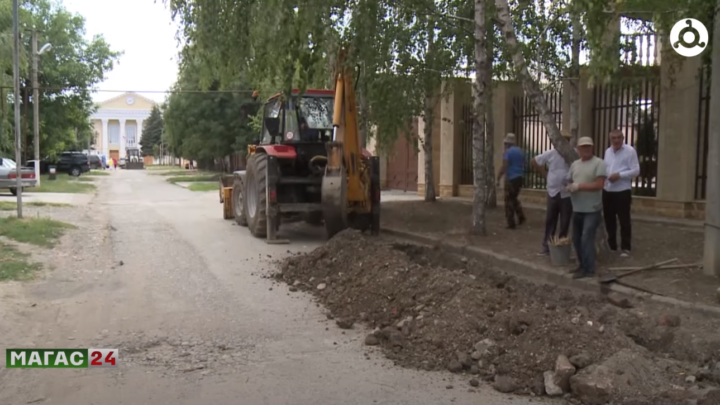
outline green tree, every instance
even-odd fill
[[[216,160],[246,149],[249,142],[253,141],[257,133],[250,127],[250,118],[257,112],[258,105],[240,81],[224,91],[219,90],[219,82],[215,81],[207,91],[202,91],[200,67],[196,60],[186,58],[183,62],[178,79],[167,101],[163,116],[165,124],[165,137],[163,141],[174,155],[198,161],[205,166]]]
[[[53,47],[51,52],[42,56],[39,63],[40,111],[40,146],[42,155],[53,154],[68,148],[85,148],[95,135],[89,118],[95,108],[91,93],[92,87],[103,80],[107,72],[111,70],[120,53],[112,51],[101,35],[88,40],[84,38],[85,22],[83,17],[69,12],[58,3],[48,0],[21,1],[21,40],[22,44],[21,83],[23,93],[31,94],[30,71],[28,60],[31,50],[29,28],[38,29],[38,43],[52,42]],[[12,32],[11,0],[0,0],[0,50],[5,49],[7,34]],[[3,50],[0,54],[0,84],[6,86],[7,77],[12,77],[12,53],[7,54]],[[13,119],[6,118],[4,131],[6,135],[12,132]],[[22,119],[32,122],[32,106],[28,105],[28,116]],[[0,150],[13,144],[0,138]],[[33,100],[26,98],[24,102],[31,104]],[[30,132],[32,125],[23,126]],[[28,150],[32,150],[32,145],[24,145]],[[12,117],[12,113],[5,113],[5,117]],[[8,109],[14,106],[9,102]]]
[[[164,121],[159,105],[154,105],[148,118],[143,123],[142,137],[140,141],[140,145],[143,155],[146,156],[155,155],[156,147],[160,144],[163,131],[164,131]]]

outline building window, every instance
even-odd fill
[[[115,121],[117,122],[110,122],[108,126],[108,139],[110,144],[112,144],[116,145],[120,144],[120,126],[119,122]]]
[[[136,142],[137,142],[136,138],[137,128],[135,123],[127,123],[126,126],[126,146],[131,147],[137,146]]]

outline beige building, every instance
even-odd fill
[[[117,159],[125,157],[127,147],[139,147],[144,120],[148,118],[152,109],[156,102],[136,93],[128,92],[99,103],[97,111],[91,117],[95,130],[95,149],[98,154],[104,155],[109,159],[113,157]]]

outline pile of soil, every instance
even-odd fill
[[[694,335],[687,339],[675,339],[679,321],[671,314],[661,327],[652,314],[644,316],[620,307],[622,303],[609,304],[607,297],[577,294],[555,286],[534,284],[508,275],[485,263],[444,253],[438,248],[431,248],[366,237],[349,229],[337,235],[325,245],[310,253],[293,256],[280,264],[281,272],[274,276],[291,285],[291,291],[298,289],[312,292],[329,310],[341,328],[349,328],[354,322],[362,322],[375,329],[365,340],[368,345],[380,344],[387,356],[401,366],[431,370],[446,370],[474,375],[491,382],[496,390],[521,394],[546,395],[548,388],[542,375],[547,372],[555,372],[561,357],[569,360],[575,380],[572,391],[586,403],[609,400],[634,401],[655,398],[666,390],[685,390],[690,395],[690,374],[701,374],[700,368],[705,367],[706,384],[713,384],[713,374],[720,381],[720,340],[706,339]],[[642,370],[627,374],[622,381],[604,375],[599,371],[631,367],[627,363],[637,364],[637,358],[645,359]],[[596,393],[604,378],[612,388],[602,395]],[[568,376],[558,384],[568,386]],[[620,351],[634,355],[615,356]],[[684,362],[662,358],[673,357]]]

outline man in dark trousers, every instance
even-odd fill
[[[604,159],[607,168],[608,176],[603,192],[603,212],[608,239],[609,248],[614,251],[618,251],[617,234],[617,223],[620,222],[620,235],[621,239],[620,248],[622,257],[629,257],[631,250],[631,213],[632,191],[632,179],[640,174],[640,168],[637,154],[634,148],[624,143],[624,134],[617,129],[610,132],[609,136],[611,145],[605,152]]]
[[[515,134],[509,132],[504,139],[505,150],[504,155],[503,165],[497,177],[498,187],[502,177],[505,176],[506,180],[504,186],[505,197],[504,202],[508,230],[516,228],[515,216],[517,216],[518,224],[522,225],[526,219],[520,202],[518,198],[523,185],[523,179],[525,164],[525,154],[516,144]]]
[[[547,194],[545,231],[541,250],[538,255],[543,256],[548,255],[549,251],[548,245],[550,238],[556,235],[558,219],[560,222],[559,237],[564,239],[568,235],[573,211],[570,193],[565,189],[569,166],[557,150],[553,148],[533,158],[532,164],[547,180]],[[563,136],[569,140],[569,133],[563,132]]]

